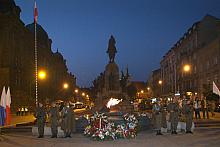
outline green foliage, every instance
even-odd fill
[[[207,100],[212,101],[212,100],[217,101],[218,101],[220,97],[218,97],[220,96],[214,93],[213,92],[210,85],[204,84],[203,86],[204,92],[203,93],[205,97],[206,95]]]

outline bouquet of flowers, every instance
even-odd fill
[[[90,124],[86,127],[84,131],[84,135],[90,137],[95,140],[101,140],[99,141],[106,140],[115,140],[121,138],[134,138],[137,134],[136,128],[138,122],[135,116],[134,115],[130,115],[128,114],[124,115],[124,119],[125,123],[121,124],[116,127],[114,123],[110,122],[108,122],[108,117],[103,113],[97,113],[97,112],[91,117],[90,122]]]

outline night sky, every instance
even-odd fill
[[[157,69],[161,60],[163,55],[178,41],[193,23],[202,19],[207,13],[220,18],[220,0],[37,0],[38,12],[39,13],[38,22],[47,31],[49,36],[53,41],[52,47],[54,52],[58,49],[67,61],[67,65],[70,72],[74,73],[77,77],[77,84],[80,86],[91,86],[92,81],[99,73],[104,71],[105,66],[108,62],[108,56],[106,52],[110,35],[114,36],[116,40],[116,45],[118,52],[116,56],[116,60],[121,70],[126,68],[127,64],[133,80],[146,81],[152,70]],[[22,9],[21,18],[25,24],[33,23],[33,12],[34,0],[16,0],[16,4]]]

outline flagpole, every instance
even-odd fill
[[[36,32],[37,28],[37,22],[35,18],[34,21],[34,31],[35,33],[34,38],[34,42],[35,46],[34,44],[35,50],[34,48],[35,58],[35,101],[37,107],[38,101],[38,58],[37,54],[38,56],[37,45],[37,30]],[[35,3],[36,5],[36,0]]]

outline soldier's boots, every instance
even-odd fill
[[[176,131],[172,131],[171,134],[177,134],[177,132]]]
[[[161,130],[158,130],[156,135],[163,135],[161,132]]]
[[[43,135],[39,135],[38,138],[44,138],[44,136]]]
[[[193,133],[192,131],[186,131],[186,133],[194,134]]]
[[[51,138],[57,138],[57,135],[52,135]]]

